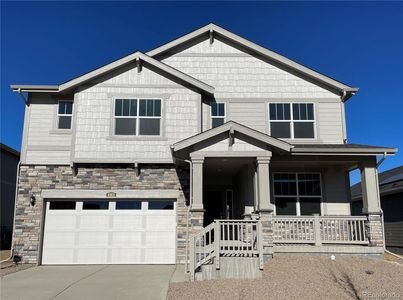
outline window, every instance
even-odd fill
[[[270,103],[269,106],[270,130],[272,136],[279,138],[288,138],[295,139],[299,138],[304,139],[310,139],[315,138],[315,128],[314,105],[311,103]]]
[[[161,119],[161,99],[115,99],[115,110],[114,114],[115,124],[115,135],[129,135],[156,136],[160,135]]]
[[[174,202],[172,201],[168,201],[154,200],[148,202],[148,209],[151,210],[173,210],[174,208]]]
[[[211,105],[211,127],[214,128],[219,126],[225,123],[225,104],[223,103],[212,102]]]
[[[49,209],[52,210],[75,210],[76,208],[76,202],[74,201],[53,201],[49,203]]]
[[[59,101],[58,106],[58,114],[57,112],[58,120],[58,129],[71,129],[72,114],[73,108],[73,102],[71,101]]]
[[[116,201],[116,210],[141,210],[142,201],[132,201],[126,200],[124,201]]]
[[[109,209],[109,201],[97,201],[91,200],[89,201],[83,201],[83,210],[105,210]]]
[[[322,199],[321,188],[321,181],[320,174],[316,173],[273,173],[274,196],[274,200],[276,208],[276,215],[304,215],[321,214],[321,203]]]

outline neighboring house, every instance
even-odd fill
[[[381,206],[384,215],[385,235],[385,240],[386,246],[393,247],[403,247],[403,166],[401,166],[396,168],[383,172],[378,175]],[[357,183],[351,187],[352,207],[352,212],[355,216],[361,214],[363,205],[362,198],[361,184]]]
[[[16,222],[15,251],[26,262],[44,264],[170,264],[189,262],[191,272],[214,261],[218,269],[228,253],[257,258],[262,269],[264,260],[279,252],[382,253],[382,236],[376,172],[376,155],[397,153],[395,148],[347,144],[344,104],[358,90],[297,63],[213,24],[209,24],[146,53],[137,52],[59,85],[13,85],[11,89],[25,98],[26,105]],[[349,171],[360,167],[364,180],[364,217],[350,217]]]
[[[20,158],[20,153],[4,144],[0,143],[1,155],[0,167],[1,171],[1,197],[0,201],[1,207],[1,245],[0,250],[10,249],[11,245],[12,232],[13,228],[13,222],[15,202],[16,183],[17,173],[17,166],[19,162]]]

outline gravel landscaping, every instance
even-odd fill
[[[338,257],[333,262],[329,257],[306,256],[279,256],[266,264],[262,278],[252,280],[228,279],[194,282],[172,283],[169,288],[168,299],[295,299],[403,299],[403,265],[378,259]]]

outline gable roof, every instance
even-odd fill
[[[176,143],[172,145],[172,150],[175,152],[192,146],[201,142],[219,135],[228,131],[228,132],[232,130],[250,137],[254,139],[279,149],[288,152],[290,152],[292,145],[286,142],[273,137],[233,121],[228,121],[222,125],[208,130],[185,139]]]
[[[11,85],[11,90],[18,92],[63,92],[72,89],[76,87],[108,73],[127,64],[139,61],[145,62],[163,72],[168,74],[193,87],[200,91],[210,95],[214,94],[214,87],[207,84],[176,69],[153,58],[141,52],[136,52],[94,70],[57,86],[46,86],[42,85],[38,86],[32,85]]]
[[[261,46],[212,23],[209,24],[187,34],[146,53],[150,56],[155,57],[171,51],[175,48],[185,44],[198,37],[209,33],[217,35],[224,38],[249,50],[279,64],[287,69],[292,70],[300,75],[305,76],[315,82],[320,83],[338,92],[343,98],[343,100],[346,100],[355,94],[358,90],[358,88],[351,87],[334,79],[320,73],[287,58],[275,52]]]

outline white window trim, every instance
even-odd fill
[[[113,97],[113,131],[112,133],[114,137],[132,137],[157,138],[162,137],[162,124],[163,104],[163,99],[157,97],[153,98],[141,97],[142,98],[134,97]],[[160,100],[161,102],[160,112],[160,116],[139,116],[140,100]],[[136,119],[136,131],[135,135],[124,135],[116,134],[115,131],[116,123],[115,119],[119,118],[125,119],[130,118]],[[117,99],[124,100],[136,100],[136,116],[116,116],[115,113],[116,106],[115,104]],[[140,135],[140,119],[160,119],[160,128],[159,135]]]
[[[296,216],[301,216],[300,203],[300,198],[319,198],[320,200],[320,216],[324,216],[323,199],[323,189],[322,174],[319,172],[273,172],[272,177],[273,196],[274,210],[274,215],[277,215],[276,208],[276,197],[279,198],[286,198],[295,197],[296,199]],[[319,175],[320,181],[320,188],[321,194],[320,196],[316,195],[306,195],[308,196],[303,195],[299,195],[298,178],[299,173],[300,174],[315,174]],[[276,195],[275,193],[274,184],[274,180],[275,174],[295,174],[296,176],[296,195]]]
[[[315,103],[311,102],[268,102],[267,108],[269,121],[268,128],[269,134],[271,134],[271,128],[270,123],[273,122],[273,123],[278,122],[285,122],[289,121],[290,123],[290,138],[279,138],[287,140],[289,139],[296,140],[316,140],[317,138],[316,110],[316,106]],[[270,104],[289,104],[290,106],[290,120],[271,120],[270,117]],[[293,117],[293,104],[312,104],[313,106],[313,120],[294,120]],[[313,121],[314,137],[312,138],[295,138],[294,135],[294,123],[299,123],[297,122],[304,123],[302,122],[308,123],[306,122],[312,123]]]
[[[74,106],[74,101],[72,100],[58,100],[57,111],[56,129],[56,130],[61,131],[71,131],[72,129],[73,118]],[[72,104],[72,113],[70,114],[60,114],[59,111],[59,106],[61,102],[71,102]],[[59,117],[62,117],[60,116],[64,116],[66,117],[70,116],[71,117],[70,128],[59,128]]]
[[[213,128],[213,119],[222,119],[223,117],[224,121],[223,123],[227,122],[226,121],[226,118],[227,112],[226,102],[213,102],[219,104],[223,104],[224,106],[224,116],[213,116],[212,113],[212,108],[210,104],[210,128]]]

